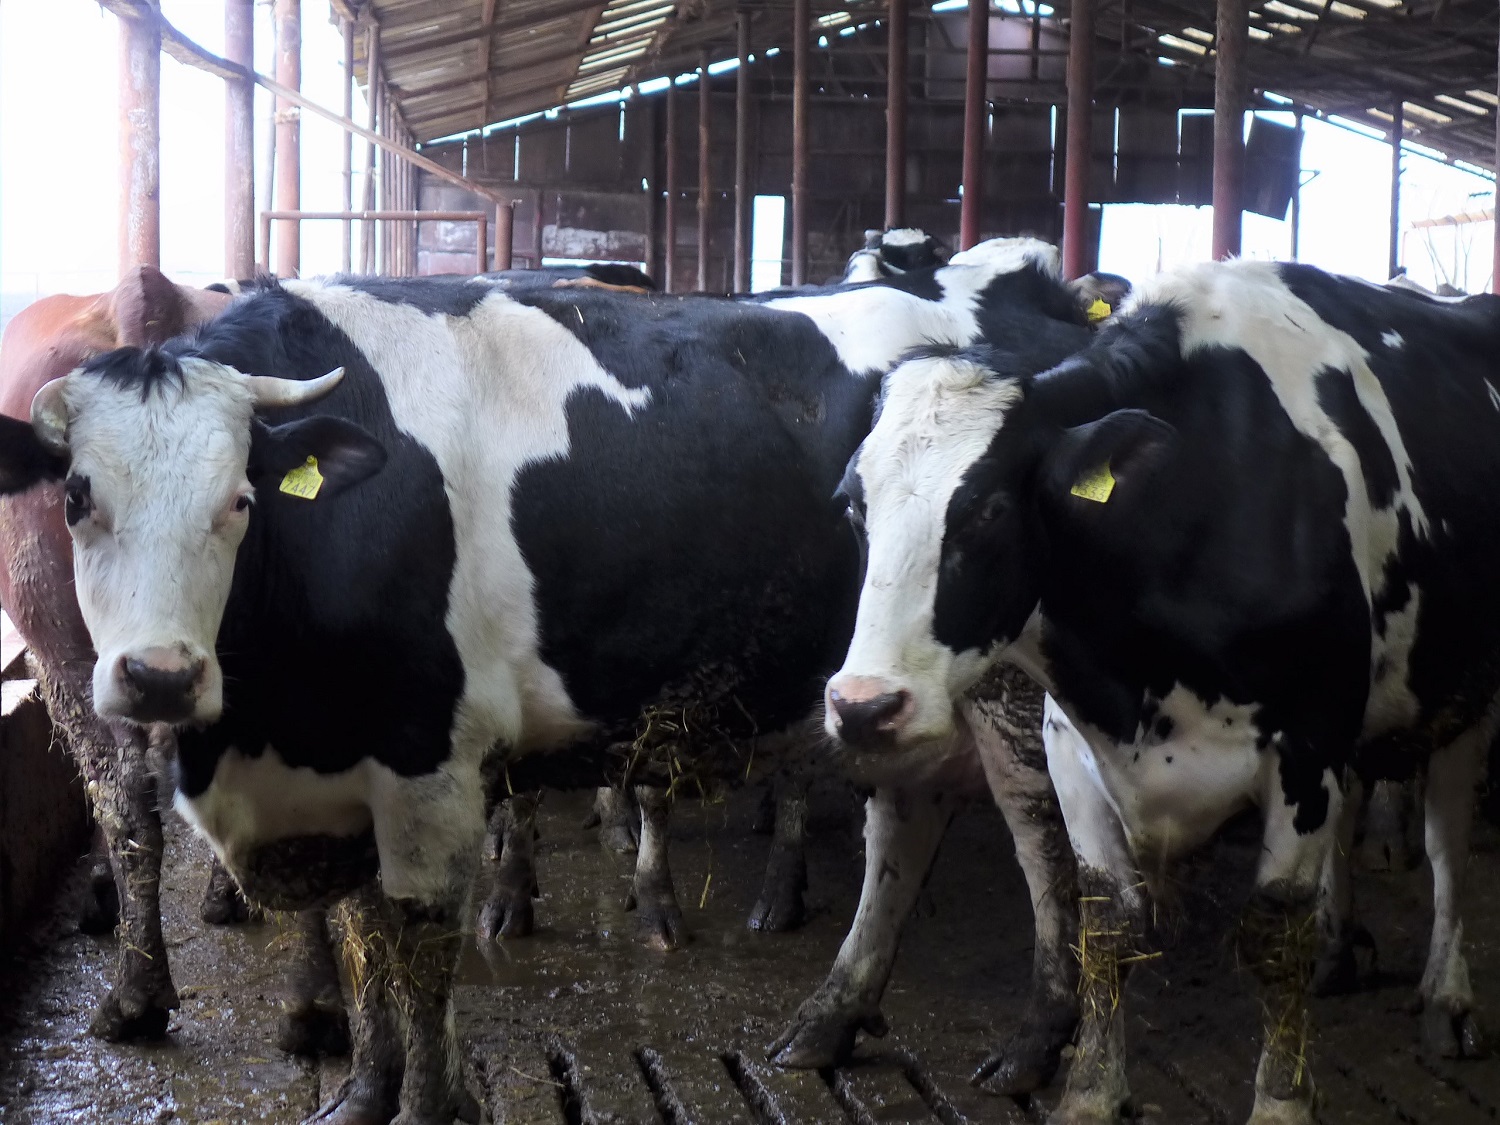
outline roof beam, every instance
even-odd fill
[[[553,0],[543,16],[500,17],[488,26],[480,26],[419,38],[389,49],[384,56],[392,63],[426,52],[461,44],[492,41],[495,36],[520,29],[558,20],[600,7],[600,0]]]

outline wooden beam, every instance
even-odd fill
[[[387,52],[387,59],[394,63],[424,52],[438,50],[446,47],[483,41],[490,42],[496,35],[568,17],[599,6],[599,0],[551,0],[542,16],[529,15],[507,18],[502,16],[487,27],[482,26],[441,33],[393,46]],[[389,30],[394,35],[399,34],[399,28],[394,27]]]

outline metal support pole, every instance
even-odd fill
[[[793,135],[792,146],[791,285],[803,285],[807,279],[808,251],[809,77],[809,37],[811,20],[809,0],[794,0],[792,29],[794,64],[793,93]]]
[[[255,269],[254,114],[254,83],[247,79],[225,79],[226,118],[225,139],[225,275],[230,278],[247,279],[253,276]],[[253,71],[254,0],[224,0],[225,58]]]
[[[379,133],[378,99],[376,95],[380,65],[380,33],[378,24],[371,23],[366,32],[367,82],[367,130],[374,135]],[[377,147],[373,140],[368,143],[363,181],[363,209],[368,212],[375,210],[375,181],[377,174]],[[373,220],[362,224],[361,255],[361,271],[366,274],[374,273],[376,266],[376,229]]]
[[[278,159],[275,207],[282,210],[300,209],[300,108],[282,101],[277,107]],[[301,70],[301,0],[274,0],[274,15],[276,30],[276,76],[278,83],[300,92]],[[276,268],[281,277],[296,277],[300,271],[300,225],[284,224],[277,234]]]
[[[1243,179],[1245,86],[1244,63],[1248,42],[1248,12],[1246,0],[1217,0],[1217,62],[1215,70],[1215,112],[1214,129],[1212,255],[1216,261],[1240,255],[1242,242],[1242,183]]]
[[[665,93],[666,136],[665,141],[666,155],[665,186],[666,194],[664,224],[664,290],[670,293],[676,290],[677,199],[678,195],[677,130],[677,101],[675,80],[670,78]]]
[[[515,213],[515,202],[497,205],[496,244],[494,269],[507,270],[513,268],[513,248]]]
[[[908,50],[909,0],[889,0],[887,58],[887,119],[884,226],[888,229],[904,226],[907,148]]]
[[[1291,198],[1290,235],[1290,259],[1295,261],[1300,259],[1301,194],[1302,181],[1300,157],[1304,128],[1303,111],[1299,107],[1295,112],[1295,125],[1298,136],[1299,164]]]
[[[1390,211],[1388,278],[1396,277],[1400,267],[1400,207],[1401,185],[1401,147],[1404,134],[1404,103],[1399,93],[1395,98],[1392,111],[1391,142],[1392,151],[1391,162]]]
[[[967,249],[979,242],[983,196],[983,152],[984,148],[987,65],[988,61],[989,0],[969,0],[964,112],[962,191],[959,240],[961,249]]]
[[[119,18],[120,43],[120,72],[121,214],[118,261],[121,274],[143,264],[160,268],[159,140],[160,136],[160,27],[154,18]]]
[[[742,10],[736,13],[738,67],[736,73],[735,133],[734,242],[734,276],[733,285],[735,292],[747,292],[750,287],[750,250],[752,197],[749,179],[750,125],[750,87],[749,64],[750,42],[750,13]]]
[[[1093,79],[1093,0],[1072,0],[1067,71],[1067,106],[1063,238],[1063,268],[1065,278],[1071,280],[1091,271],[1087,243],[1088,209],[1092,158],[1091,139]]]
[[[1497,179],[1497,188],[1493,208],[1494,245],[1491,288],[1494,293],[1500,294],[1500,179]],[[1500,112],[1496,112],[1495,164],[1500,169]],[[1500,94],[1500,77],[1497,77],[1497,94]],[[1497,60],[1497,75],[1500,75],[1500,60]],[[1499,49],[1496,55],[1500,55]]]
[[[342,20],[341,25],[344,65],[344,85],[343,114],[344,118],[352,118],[354,90],[354,25],[352,20]],[[353,134],[343,132],[343,207],[345,211],[353,211]],[[345,273],[352,271],[352,243],[353,223],[347,221],[342,224],[342,268]]]
[[[700,52],[699,78],[698,165],[698,206],[697,289],[701,292],[709,290],[709,261],[713,204],[713,191],[711,179],[711,96],[709,67],[710,57],[706,48]]]

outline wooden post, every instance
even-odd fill
[[[1242,183],[1243,179],[1245,86],[1244,61],[1248,43],[1248,12],[1246,0],[1218,0],[1217,15],[1213,181],[1212,257],[1217,261],[1238,255],[1242,245]]]
[[[352,119],[354,90],[354,25],[352,20],[342,20],[341,25],[344,65],[344,84],[343,117]],[[353,134],[343,132],[343,171],[343,207],[346,212],[353,210]],[[352,271],[352,222],[346,220],[342,225],[342,269],[346,274]]]
[[[225,274],[227,278],[248,279],[255,274],[254,85],[250,80],[226,79],[225,84],[226,116],[225,143]],[[253,0],[225,0],[225,58],[253,70],[254,21]]]
[[[1093,0],[1072,0],[1067,71],[1067,104],[1063,247],[1063,267],[1065,279],[1071,280],[1090,272],[1092,265],[1088,251],[1088,207],[1090,191],[1093,66]]]
[[[809,0],[793,0],[793,52],[794,56],[793,101],[791,256],[791,284],[795,286],[805,284],[807,278],[808,254],[809,80],[809,36],[811,20]]]
[[[1391,138],[1392,153],[1391,158],[1389,253],[1387,278],[1396,277],[1400,267],[1400,207],[1401,185],[1401,148],[1404,135],[1404,104],[1402,98],[1398,93],[1395,98],[1392,113]]]
[[[963,161],[959,248],[966,249],[979,242],[983,199],[983,157],[986,121],[986,93],[990,0],[969,0],[964,108]]]
[[[379,133],[379,121],[377,92],[380,63],[380,33],[378,24],[371,22],[366,31],[367,77],[367,129],[372,133]],[[377,146],[372,140],[367,147],[365,170],[363,180],[363,211],[375,210],[375,183],[377,174]],[[362,225],[361,253],[361,273],[374,274],[376,267],[376,225],[371,219]]]
[[[707,48],[700,51],[699,82],[698,146],[699,151],[697,212],[698,226],[697,271],[697,289],[701,292],[709,290],[709,263],[713,194],[711,175],[711,95],[709,70],[710,57]]]
[[[139,18],[120,17],[120,67],[119,71],[121,170],[120,215],[118,263],[121,274],[138,266],[160,267],[159,141],[160,137],[160,28],[154,16]]]
[[[889,0],[888,8],[887,81],[887,121],[884,226],[888,229],[904,226],[905,221],[905,189],[907,154],[908,48],[909,0]]]
[[[280,210],[300,210],[300,108],[282,101],[277,107],[278,155],[275,207]],[[301,67],[301,0],[274,0],[274,15],[277,31],[275,74],[277,82],[300,93]],[[277,230],[276,268],[280,277],[297,277],[300,271],[300,223],[283,222]]]
[[[750,13],[741,9],[736,15],[738,67],[736,73],[734,227],[734,274],[733,287],[736,292],[748,292],[750,287],[750,244],[752,220],[752,193],[749,180],[750,126],[750,104],[751,100],[749,66],[750,40]]]
[[[666,292],[674,292],[676,287],[677,199],[679,189],[677,155],[678,143],[677,132],[676,81],[669,75],[669,84],[665,92],[666,135],[665,140],[666,157],[665,180],[666,195],[664,221],[664,272],[663,285]]]

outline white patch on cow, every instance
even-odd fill
[[[1351,336],[1326,323],[1284,284],[1273,263],[1241,260],[1186,267],[1144,284],[1132,297],[1128,307],[1168,302],[1181,310],[1184,354],[1211,347],[1241,349],[1261,367],[1294,427],[1317,442],[1345,478],[1347,495],[1344,518],[1362,587],[1370,605],[1385,595],[1389,564],[1397,555],[1400,518],[1404,513],[1418,538],[1429,536],[1428,521],[1412,484],[1412,465],[1384,390],[1368,363],[1369,356]],[[1316,376],[1325,369],[1350,373],[1357,398],[1384,441],[1397,468],[1398,486],[1390,506],[1377,508],[1370,502],[1358,454],[1318,401]],[[1383,664],[1406,663],[1412,634],[1410,630],[1389,630],[1383,637],[1372,619],[1371,675]],[[1408,684],[1388,683],[1387,696],[1377,704],[1382,723],[1395,714],[1415,719],[1418,704]],[[1393,645],[1407,643],[1406,652],[1394,652]]]
[[[248,514],[232,510],[235,498],[250,487],[244,473],[250,445],[251,393],[242,375],[220,365],[192,359],[182,361],[186,381],[166,380],[143,397],[140,386],[122,387],[102,378],[75,373],[65,385],[73,475],[88,477],[95,514],[73,526],[76,593],[97,654],[93,676],[94,702],[101,715],[125,715],[129,709],[117,672],[122,657],[153,649],[170,650],[203,662],[204,673],[197,697],[197,714],[216,716],[221,706],[222,674],[212,654],[231,583],[236,554],[248,524]],[[149,480],[140,470],[150,465]]]
[[[845,283],[861,283],[878,281],[882,278],[880,253],[876,250],[862,249],[854,253],[849,259],[843,279]]]
[[[917,710],[902,732],[903,742],[942,737],[953,729],[950,702],[975,682],[989,664],[986,655],[970,652],[955,654],[933,637],[934,608],[947,503],[969,467],[985,452],[1021,393],[1017,380],[992,378],[978,363],[947,358],[909,360],[887,376],[880,419],[862,446],[856,465],[864,490],[870,552],[853,639],[840,673],[829,683],[832,691],[848,678],[879,680],[890,691],[911,691]],[[830,708],[826,729],[836,735],[836,717]]]
[[[1497,411],[1500,411],[1500,393],[1487,377],[1484,381],[1492,407]]]
[[[928,241],[929,236],[924,230],[917,228],[893,228],[885,231],[881,234],[880,241],[882,245],[898,246],[921,245]]]
[[[765,306],[808,316],[834,346],[844,367],[857,374],[889,370],[909,350],[923,344],[967,345],[978,340],[980,332],[976,312],[979,296],[996,277],[1034,265],[1056,277],[1058,258],[1056,248],[1034,239],[991,239],[957,255],[933,274],[944,292],[942,301],[927,300],[885,285],[774,298]]]
[[[1404,345],[1404,339],[1399,332],[1392,329],[1383,333],[1381,339],[1386,348],[1393,350],[1400,348]]]

